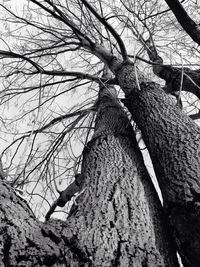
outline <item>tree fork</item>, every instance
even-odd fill
[[[159,56],[155,46],[153,45],[148,41],[146,43],[148,49],[147,50],[149,57],[154,64],[152,66],[154,74],[163,79],[166,81],[166,84],[164,88],[163,88],[166,93],[171,93],[183,91],[189,92],[194,94],[198,98],[200,99],[200,70],[193,70],[188,68],[182,67],[183,68],[174,67],[170,65],[164,65],[163,63],[163,59]]]
[[[116,99],[115,90],[106,86],[100,90],[97,115],[94,136],[84,150],[83,157],[82,173],[85,180],[84,189],[77,199],[66,222],[58,220],[50,220],[45,223],[38,222],[29,210],[26,202],[16,195],[12,188],[1,181],[0,192],[0,224],[2,249],[0,251],[1,260],[4,266],[74,266],[169,266],[178,266],[176,255],[161,204],[146,169],[130,123],[118,100]]]

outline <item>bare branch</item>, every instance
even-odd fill
[[[120,36],[119,35],[111,25],[99,14],[96,11],[86,0],[81,0],[81,1],[92,13],[104,26],[107,30],[108,29],[113,36],[116,40],[120,48],[123,59],[125,62],[128,58],[126,48]]]
[[[24,134],[20,137],[14,140],[2,153],[2,154],[14,144],[19,141],[22,140],[23,142],[24,138],[29,137],[29,136],[34,134],[41,133],[45,130],[62,121],[65,119],[71,118],[75,116],[81,116],[81,118],[86,115],[90,112],[91,112],[91,109],[85,109],[87,110],[82,110],[72,113],[63,115],[56,118],[55,118],[47,124],[42,127],[38,129],[33,131],[29,131]]]
[[[187,33],[196,43],[200,45],[200,26],[193,20],[192,19],[185,10],[181,3],[177,0],[165,0],[165,1],[168,5],[180,24]]]
[[[24,56],[10,51],[6,51],[0,50],[0,57],[4,56],[2,57],[13,58],[19,58],[24,60],[28,62],[33,66],[34,66],[39,74],[40,72],[41,74],[42,70],[41,66],[40,66],[29,58],[28,58]]]
[[[200,119],[200,109],[199,112],[194,114],[189,115],[189,116],[192,120],[196,120]]]
[[[73,196],[77,193],[81,191],[84,183],[84,179],[82,175],[80,174],[76,174],[75,176],[75,180],[64,190],[60,192],[60,196],[58,198],[52,205],[47,213],[45,217],[46,221],[50,219],[50,217],[54,211],[57,206],[62,207],[64,207],[67,202],[70,201]]]
[[[163,14],[168,12],[172,10],[171,9],[167,9],[165,10],[164,10],[154,14],[152,14],[148,16],[143,19],[144,21],[154,17],[156,17],[160,15],[164,15]],[[182,3],[186,0],[182,0],[181,3]]]
[[[70,28],[71,28],[76,35],[79,40],[85,40],[90,46],[94,46],[94,43],[90,38],[80,31],[76,25],[66,17],[64,13],[54,4],[51,1],[47,0],[43,1],[47,3],[54,9],[52,11],[51,9],[46,7],[45,5],[40,2],[36,0],[32,0],[30,1],[37,5],[50,14],[55,18],[61,21],[65,24]]]

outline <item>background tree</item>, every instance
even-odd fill
[[[153,81],[162,82],[152,75],[152,66],[155,74],[166,80],[167,84],[163,89],[168,93],[177,92],[178,103],[181,96],[185,110],[197,113],[191,118],[198,118],[198,101],[187,93],[183,95],[182,91],[191,92],[198,98],[198,70],[193,69],[197,64],[199,49],[184,32],[163,1],[119,1],[119,3],[97,1],[91,5],[86,1],[33,1],[23,2],[16,12],[16,7],[1,5],[6,15],[6,28],[3,33],[1,56],[3,89],[1,95],[2,123],[7,141],[10,133],[14,134],[14,141],[3,151],[7,180],[18,190],[22,188],[24,193],[28,189],[31,202],[33,195],[39,193],[43,200],[49,200],[50,195],[54,201],[58,182],[63,187],[62,180],[66,181],[67,176],[72,177],[80,171],[81,151],[91,137],[94,125],[94,115],[98,102],[94,104],[97,97],[98,85],[103,83],[119,85],[129,99],[125,103],[143,134],[144,141],[149,150],[163,195],[164,205],[177,240],[178,248],[185,266],[199,266],[199,238],[198,234],[191,248],[191,232],[184,233],[192,222],[198,230],[199,157],[198,153],[199,141],[199,128],[179,110],[172,96],[167,96]],[[198,4],[194,1],[182,1],[189,14],[198,15]],[[101,75],[105,63],[115,73],[112,79],[104,79]],[[7,110],[14,102],[17,106],[10,120]],[[28,129],[24,134],[17,131],[20,122],[20,131],[28,120]],[[153,263],[146,257],[144,263],[148,266]],[[123,266],[124,260],[114,262]],[[123,249],[120,244],[117,258]],[[133,170],[137,164],[135,159],[132,165]],[[167,266],[170,264],[162,262],[160,266]],[[182,219],[180,223],[177,217],[177,213]],[[193,219],[188,222],[187,214]],[[133,195],[138,188],[132,188]],[[101,169],[108,165],[104,162]],[[23,155],[18,162],[19,154]],[[162,234],[159,239],[165,240]],[[138,265],[144,264],[143,259]],[[66,101],[69,105],[66,111]],[[86,189],[90,188],[86,182]],[[180,153],[185,150],[184,156]],[[82,166],[86,163],[83,159]],[[173,7],[169,5],[175,14]],[[190,69],[184,69],[189,65]],[[39,205],[44,206],[42,201]],[[195,160],[190,162],[189,158]]]

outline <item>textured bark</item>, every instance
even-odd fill
[[[25,202],[7,185],[1,181],[0,192],[0,224],[1,242],[0,259],[1,265],[6,267],[15,266],[100,266],[132,266],[136,267],[147,266],[178,266],[177,260],[164,214],[160,202],[146,170],[131,126],[125,114],[117,101],[113,99],[109,93],[103,91],[99,105],[95,131],[93,138],[84,151],[82,171],[85,181],[85,189],[77,199],[66,222],[51,220],[44,224],[37,221]]]
[[[0,267],[14,267],[18,266],[22,267],[37,266],[71,266],[66,264],[70,261],[70,250],[68,246],[68,234],[70,231],[67,232],[61,231],[66,223],[59,221],[53,221],[47,224],[43,224],[37,221],[34,215],[25,201],[18,196],[16,194],[11,187],[0,180]],[[60,229],[60,231],[56,230]]]
[[[82,168],[82,173],[86,182],[84,192],[77,201],[79,203],[72,211],[69,219],[74,226],[74,230],[77,234],[77,240],[81,247],[85,247],[91,260],[92,266],[168,266],[178,266],[173,246],[170,240],[170,232],[165,221],[160,202],[146,170],[131,126],[125,114],[116,100],[112,99],[112,94],[104,91],[101,96],[97,115],[95,132],[93,138],[84,151],[84,162]]]
[[[167,95],[159,86],[152,82],[145,80],[140,82],[139,88],[136,83],[135,72],[134,66],[130,64],[124,64],[118,74],[118,80],[125,93],[130,96],[124,101],[135,121],[141,130],[145,142],[149,151],[162,193],[166,210],[171,224],[173,226],[175,237],[178,240],[180,252],[182,255],[185,266],[200,266],[200,206],[200,130],[198,126],[175,105],[171,97]]]

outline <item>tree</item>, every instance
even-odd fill
[[[7,253],[2,261],[9,266],[19,266],[48,265],[59,266],[63,264],[69,266],[79,266],[92,264],[92,266],[139,266],[143,265],[178,266],[176,256],[173,250],[173,245],[168,234],[168,229],[162,209],[155,190],[148,175],[130,123],[119,102],[116,98],[114,88],[109,86],[108,88],[103,85],[100,90],[94,136],[84,149],[82,172],[84,181],[84,191],[77,199],[66,222],[55,221],[42,225],[35,220],[26,206],[20,207],[21,203],[16,196],[10,201],[2,200],[3,210],[1,217],[5,216],[1,223],[3,229],[10,225],[9,229],[4,234],[4,249]],[[17,236],[17,240],[11,239],[10,232]],[[2,186],[2,191],[9,195],[7,188]],[[22,254],[15,253],[16,248],[22,249]],[[43,246],[46,242],[50,246]],[[31,218],[26,222],[26,217]],[[28,230],[28,235],[24,234]],[[38,255],[39,259],[34,257]]]
[[[185,59],[181,58],[181,66],[177,67],[172,64],[163,64],[165,58],[157,48],[159,44],[159,34],[166,34],[166,27],[170,27],[169,38],[174,27],[177,35],[183,32],[171,15],[172,10],[184,29],[184,26],[176,12],[177,6],[191,24],[186,30],[197,43],[199,31],[179,1],[166,1],[170,8],[163,10],[163,1],[134,1],[134,3],[120,0],[119,3],[95,1],[96,5],[84,0],[78,1],[41,1],[32,0],[24,4],[23,14],[18,14],[4,5],[0,5],[10,14],[6,26],[15,23],[8,31],[14,39],[18,35],[18,44],[11,45],[4,40],[6,48],[0,51],[2,59],[2,74],[5,87],[2,91],[2,104],[10,103],[21,94],[28,94],[38,101],[34,108],[34,101],[30,111],[17,118],[20,119],[37,109],[34,120],[38,125],[37,129],[32,129],[13,141],[9,148],[18,143],[10,162],[11,166],[25,139],[29,137],[32,141],[25,161],[17,164],[17,176],[12,179],[3,177],[2,186],[2,222],[2,260],[5,266],[41,266],[90,266],[178,266],[175,254],[177,249],[185,266],[199,266],[200,260],[199,253],[200,239],[198,231],[199,227],[199,143],[199,127],[178,106],[172,94],[176,93],[178,104],[182,94],[189,102],[188,93],[184,95],[182,91],[191,92],[198,98],[199,83],[198,70],[184,68]],[[56,205],[63,206],[72,196],[74,192],[82,190],[71,209],[66,222],[50,219],[44,224],[37,222],[33,215],[27,220],[30,216],[30,211],[27,206],[14,192],[12,187],[24,186],[40,173],[35,185],[42,181],[45,185],[52,185],[52,180],[62,174],[62,165],[51,164],[59,159],[63,160],[60,155],[66,151],[70,155],[69,148],[77,126],[79,130],[79,140],[83,140],[83,157],[74,159],[75,165],[67,169],[77,171],[81,168],[80,185],[78,179],[71,184],[72,191],[65,189],[50,210],[50,216]],[[50,101],[76,88],[84,88],[83,79],[99,84],[100,89],[97,102],[91,102],[91,97],[97,97],[89,90],[87,94],[89,101],[69,114],[63,114],[44,123],[45,113],[42,115],[42,107],[51,103],[51,115],[54,105]],[[146,146],[150,154],[163,199],[162,208],[143,162],[133,130],[126,114],[117,98],[113,85],[119,85],[126,97],[122,101],[128,109],[141,132]],[[153,66],[153,72],[167,82],[164,88],[149,77],[145,70],[144,62]],[[43,150],[36,147],[37,135],[41,133],[46,133],[49,146]],[[74,62],[73,67],[79,65],[85,72],[66,70],[65,55],[71,56]],[[187,47],[180,42],[175,42],[186,52],[193,48],[194,56],[198,55],[198,50],[191,41]],[[114,77],[100,76],[106,65],[112,72]],[[131,33],[136,48],[130,49],[127,36]],[[97,113],[95,123],[88,116],[89,112]],[[54,128],[58,123],[75,117],[74,120]],[[82,127],[89,124],[90,128],[85,137]],[[56,90],[56,86],[65,83],[66,89]],[[26,221],[20,233],[18,221]],[[94,133],[90,142],[91,130],[94,125]],[[18,210],[16,223],[13,213]],[[137,65],[137,61],[142,61],[142,66]],[[15,246],[22,248],[17,253]],[[50,96],[50,89],[56,91]],[[198,4],[193,3],[191,7],[195,8]],[[144,58],[148,54],[150,61]],[[9,179],[12,186],[7,185]],[[199,106],[195,104],[196,111]],[[165,44],[169,41],[166,37]],[[193,118],[198,118],[198,113]],[[48,246],[43,245],[44,241]]]

